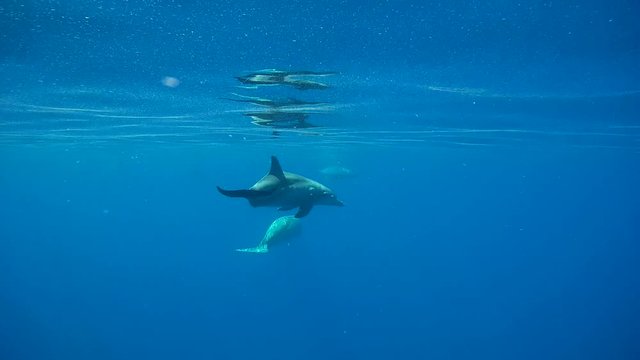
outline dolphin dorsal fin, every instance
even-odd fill
[[[274,156],[272,156],[271,159],[271,167],[269,173],[269,175],[273,175],[281,181],[286,181],[286,179],[283,171],[278,159]]]

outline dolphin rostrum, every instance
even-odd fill
[[[344,206],[331,189],[315,181],[299,175],[283,171],[277,157],[271,156],[271,167],[268,173],[256,183],[248,189],[244,190],[226,190],[218,186],[217,188],[220,193],[229,197],[239,197],[246,198],[252,207],[277,207],[283,211],[299,208],[298,212],[295,215],[296,218],[301,218],[307,215],[314,205]]]

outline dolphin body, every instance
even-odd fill
[[[245,190],[226,190],[218,186],[218,191],[225,196],[246,198],[252,207],[277,207],[283,211],[299,208],[294,218],[301,218],[306,216],[315,205],[344,206],[331,189],[315,181],[294,173],[284,172],[277,158],[272,155],[270,169],[268,173],[251,187]]]
[[[278,218],[270,225],[258,246],[250,248],[236,249],[236,251],[240,252],[263,253],[269,252],[269,245],[270,245],[276,242],[280,242],[291,239],[291,238],[299,233],[300,229],[300,219],[290,215]]]

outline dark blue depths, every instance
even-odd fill
[[[7,81],[0,87],[0,359],[414,359],[437,358],[468,359],[637,359],[639,313],[640,165],[638,37],[635,2],[440,2],[257,2],[100,1],[76,3],[35,1],[0,4],[0,71]],[[231,74],[268,67],[341,71],[336,89],[299,96],[355,105],[318,118],[358,138],[359,142],[328,144],[285,136],[260,142],[241,142],[237,134],[187,134],[193,142],[161,143],[122,140],[131,123],[94,144],[81,135],[101,136],[104,123],[92,122],[67,143],[49,135],[68,131],[69,123],[56,129],[46,114],[15,111],[32,105],[69,108],[134,109],[133,116],[207,113],[206,120],[225,129],[238,126],[251,141],[254,131],[233,112],[212,116],[218,106],[233,110],[233,104],[218,101],[234,84]],[[303,235],[265,255],[235,253],[236,248],[254,246],[278,213],[274,208],[253,209],[244,201],[220,197],[214,186],[243,187],[264,174],[271,154],[278,155],[285,169],[321,180],[336,191],[346,207],[316,207],[303,222]],[[338,163],[353,169],[355,176],[342,179],[323,178],[320,168]],[[157,81],[166,74],[183,80],[177,89],[163,89]],[[81,86],[84,98],[46,90]],[[147,96],[121,97],[143,85]]]

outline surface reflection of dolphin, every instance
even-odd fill
[[[309,123],[305,121],[289,122],[284,122],[262,121],[252,121],[252,124],[259,126],[275,128],[276,129],[303,129],[316,128],[320,126]],[[274,135],[279,135],[279,133],[274,133]]]
[[[271,110],[273,111],[264,111],[246,112],[242,114],[249,117],[253,120],[260,121],[271,121],[275,122],[286,121],[303,121],[308,118],[307,114],[299,112],[287,112],[277,111]]]
[[[251,118],[254,125],[283,129],[296,129],[313,128],[318,126],[306,122],[308,115],[304,113],[292,112],[268,111],[263,112],[249,112],[242,114]]]
[[[327,103],[321,102],[314,102],[301,100],[293,98],[277,99],[268,99],[264,98],[241,95],[242,94],[230,93],[238,98],[224,98],[222,99],[238,102],[250,103],[252,104],[274,108],[288,107],[293,106],[318,105],[323,105]]]
[[[257,75],[280,76],[326,76],[335,75],[338,73],[333,71],[320,71],[294,70],[286,71],[288,70],[266,69],[251,72],[249,75]]]
[[[311,89],[319,90],[328,89],[330,86],[326,84],[318,82],[307,80],[291,80],[285,78],[284,84],[291,86],[299,90],[313,90]]]
[[[257,85],[275,85],[280,84],[284,82],[284,75],[278,75],[250,74],[245,76],[236,76],[235,78],[239,81],[244,84]]]
[[[237,80],[246,85],[288,85],[300,90],[319,89],[324,89],[329,88],[329,85],[315,81],[304,79],[306,77],[313,77],[334,75],[337,72],[293,71],[287,71],[272,69],[266,69],[249,73],[249,74],[241,76],[236,76]]]

